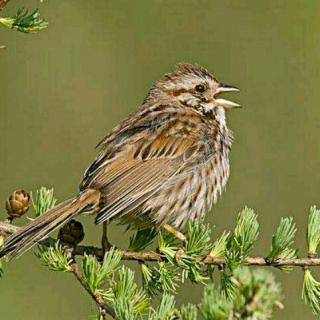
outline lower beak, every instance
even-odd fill
[[[227,109],[239,108],[241,107],[239,104],[226,99],[218,98],[219,99],[215,99],[215,102],[223,107]],[[236,92],[240,91],[239,88],[233,86],[222,84],[221,83],[216,92],[215,96],[221,93],[230,92]]]

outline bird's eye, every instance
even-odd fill
[[[204,85],[198,84],[200,85],[196,85],[195,88],[195,90],[198,92],[203,93],[206,89]]]

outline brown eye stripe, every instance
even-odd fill
[[[182,88],[178,90],[165,90],[166,93],[173,96],[178,96],[184,93],[188,93],[193,92],[192,90],[188,90],[184,88]]]

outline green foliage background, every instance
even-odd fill
[[[31,191],[44,184],[54,187],[56,196],[62,200],[75,194],[82,173],[96,154],[93,147],[101,137],[140,103],[153,81],[179,61],[197,62],[207,67],[222,81],[239,86],[242,90],[236,98],[245,108],[229,113],[229,125],[234,131],[236,139],[231,155],[232,169],[227,191],[207,219],[216,226],[216,235],[234,225],[237,212],[246,204],[259,212],[260,236],[253,251],[258,254],[269,251],[270,238],[281,216],[293,216],[299,230],[297,242],[302,254],[305,244],[303,232],[306,226],[307,214],[310,204],[320,204],[319,182],[320,146],[319,142],[320,98],[319,84],[320,46],[319,36],[320,16],[320,2],[316,0],[255,1],[177,0],[106,0],[86,1],[82,0],[48,1],[40,5],[38,1],[27,1],[31,9],[40,6],[42,15],[50,24],[48,29],[34,35],[28,35],[0,28],[0,43],[8,46],[0,51],[0,204],[10,192],[21,187]],[[71,276],[47,271],[30,252],[10,265],[0,285],[0,317],[16,319],[70,319],[86,319],[91,310],[95,314],[95,307]],[[275,319],[312,319],[311,313],[300,299],[302,272],[298,269],[285,276],[275,269],[275,275],[282,280],[285,297],[285,311],[277,311]],[[83,217],[86,229],[86,243],[99,243],[100,233],[90,217]],[[128,247],[128,241],[124,241],[123,228],[112,226],[110,239],[121,248]],[[198,301],[200,288],[189,285],[182,288],[181,300]],[[3,16],[15,14],[17,7],[26,6],[25,1],[12,0],[3,12]]]

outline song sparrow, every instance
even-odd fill
[[[124,222],[140,225],[151,223],[157,226],[166,226],[168,230],[181,229],[190,220],[200,218],[218,198],[225,186],[229,175],[229,152],[233,139],[231,131],[227,127],[226,122],[225,109],[240,107],[236,103],[217,97],[220,93],[239,90],[234,87],[222,84],[204,68],[197,65],[179,63],[174,71],[163,76],[150,90],[140,107],[111,131],[98,145],[101,152],[85,173],[81,183],[79,195],[66,201],[29,223],[7,239],[0,253],[0,257],[10,252],[13,257],[23,252],[57,228],[61,226],[78,214],[94,208],[97,214],[95,222],[99,224],[119,217]]]

